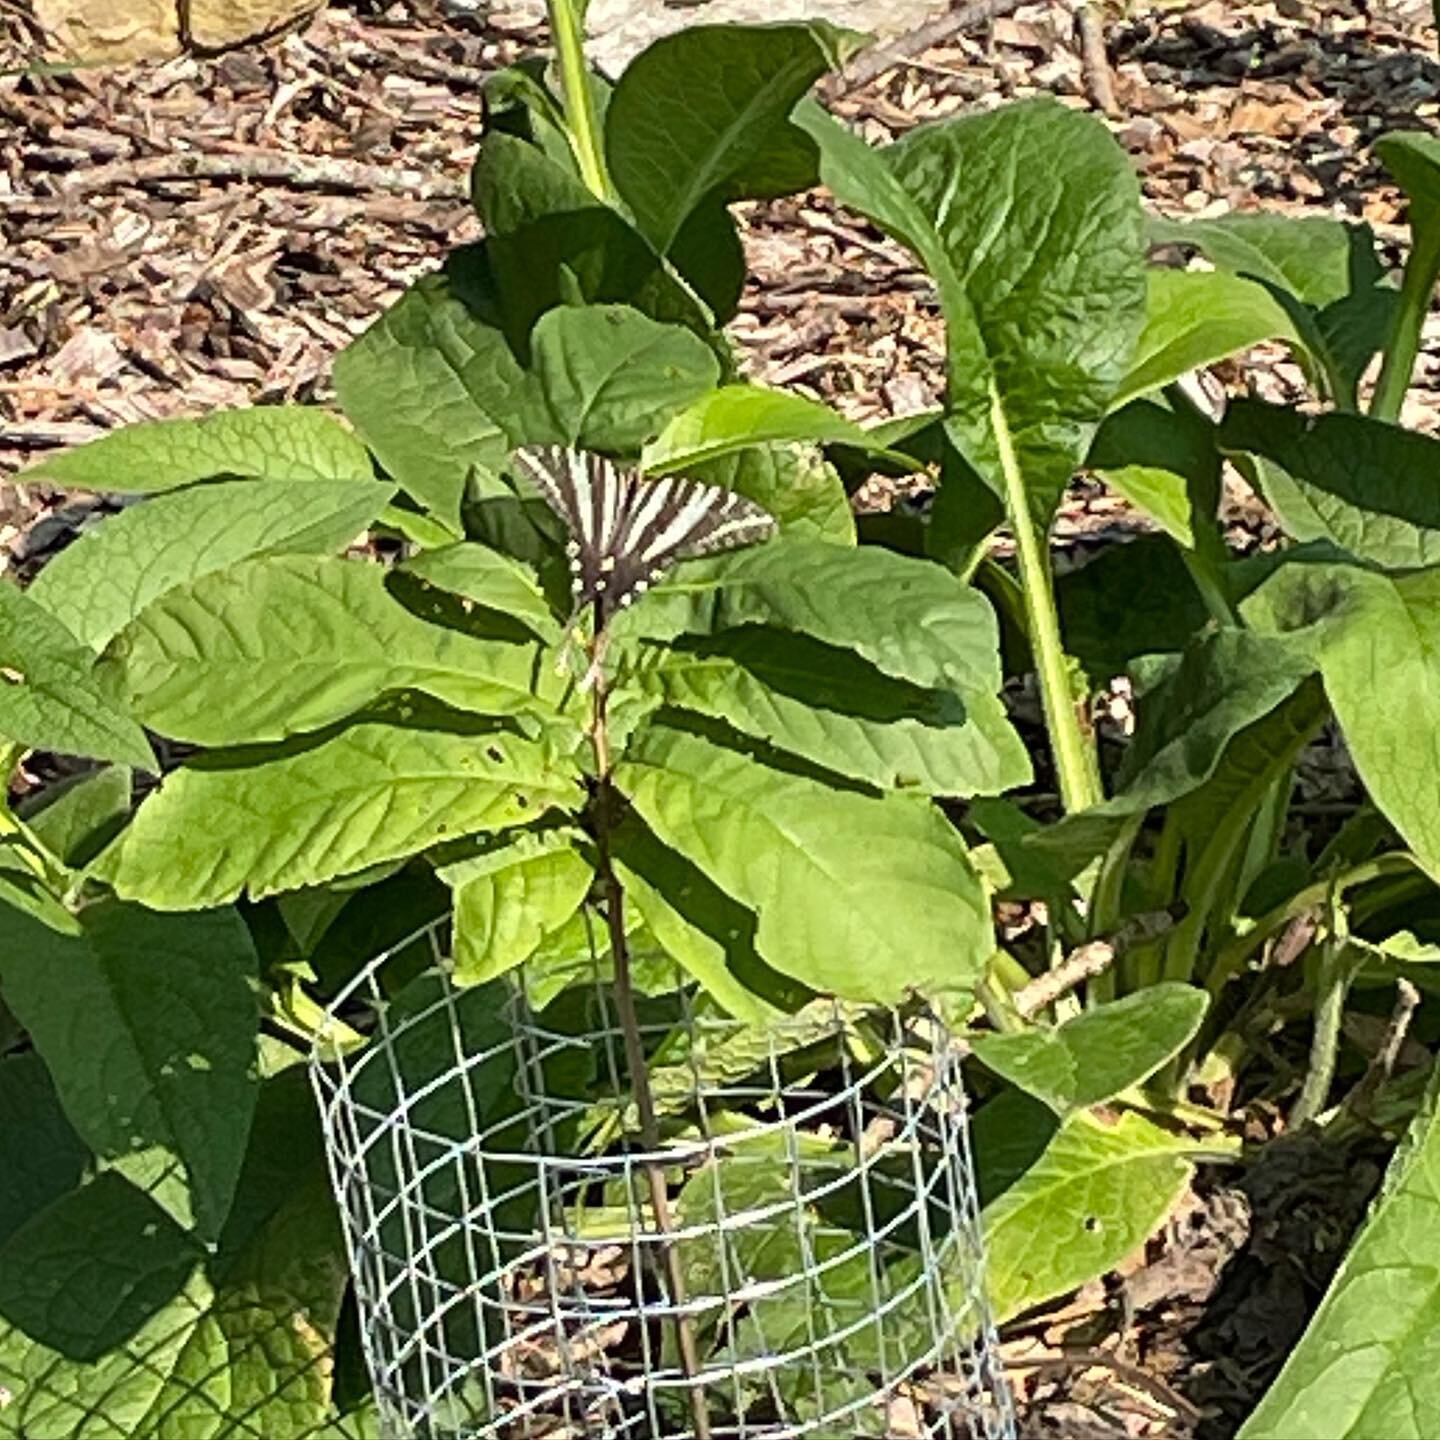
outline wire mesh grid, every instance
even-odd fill
[[[402,984],[386,975],[391,951],[371,963],[331,1007],[312,1066],[359,1299],[363,1345],[388,1435],[440,1440],[589,1436],[682,1440],[879,1436],[1004,1440],[1015,1432],[982,1293],[982,1260],[966,1111],[955,1048],[931,1014],[820,1003],[763,1027],[739,1025],[684,984],[642,1003],[639,1026],[662,1143],[649,1151],[637,1141],[637,1099],[610,987],[600,975],[539,1007],[518,971],[502,984],[454,987],[433,929],[434,965]]]

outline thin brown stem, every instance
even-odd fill
[[[591,653],[594,699],[592,742],[596,768],[596,843],[599,875],[612,954],[614,995],[638,1110],[642,1142],[647,1155],[642,1165],[655,1225],[660,1234],[661,1282],[672,1306],[675,1335],[683,1373],[692,1382],[701,1371],[698,1346],[690,1316],[685,1312],[686,1288],[679,1252],[672,1237],[674,1229],[663,1163],[658,1159],[660,1133],[634,995],[624,917],[624,893],[611,862],[610,837],[616,814],[616,795],[611,777],[612,764],[607,727],[607,682],[603,670],[604,630],[600,629]],[[695,1440],[710,1440],[709,1414],[703,1390],[697,1384],[688,1390]]]

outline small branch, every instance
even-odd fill
[[[594,677],[594,712],[592,740],[597,772],[597,851],[614,971],[613,989],[640,1121],[642,1143],[650,1157],[642,1164],[657,1229],[664,1238],[660,1244],[662,1285],[674,1310],[673,1321],[683,1374],[691,1381],[701,1373],[700,1357],[691,1318],[685,1311],[686,1289],[679,1253],[672,1237],[674,1228],[663,1164],[653,1158],[660,1148],[660,1130],[634,997],[624,916],[624,894],[611,862],[610,835],[614,821],[616,796],[611,779],[612,762],[609,748],[607,720],[608,685],[602,665],[606,639],[602,612],[596,607],[597,634],[591,653],[591,673]],[[695,1440],[710,1440],[708,1408],[702,1388],[693,1386],[688,1393]]]
[[[1076,8],[1075,23],[1083,74],[1092,103],[1110,119],[1122,119],[1124,113],[1115,96],[1112,73],[1103,32],[1103,19],[1095,4],[1082,2]]]
[[[1117,958],[1116,948],[1108,940],[1097,940],[1081,946],[1053,969],[1032,981],[1013,996],[1014,1009],[1024,1018],[1030,1018],[1053,1004],[1085,981],[1107,971]]]
[[[1402,977],[1397,980],[1397,999],[1382,1043],[1370,1061],[1361,1079],[1342,1103],[1342,1111],[1354,1120],[1364,1123],[1369,1120],[1376,1096],[1382,1084],[1390,1078],[1406,1038],[1420,999],[1419,991],[1413,983]]]
[[[867,51],[841,75],[836,94],[844,94],[867,85],[894,67],[906,63],[908,58],[964,32],[978,28],[1019,8],[1023,0],[970,0],[880,48]]]

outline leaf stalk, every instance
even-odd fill
[[[548,0],[550,26],[561,76],[565,110],[572,146],[583,182],[599,198],[609,201],[614,195],[605,163],[597,111],[584,49],[582,6],[575,0]]]

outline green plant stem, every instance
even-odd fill
[[[1014,537],[1030,642],[1041,687],[1043,704],[1062,804],[1068,813],[1083,810],[1103,800],[1093,739],[1083,725],[1070,680],[1070,665],[1063,647],[1047,549],[1037,526],[999,395],[991,385],[991,419],[1004,477],[1008,517]]]
[[[576,0],[548,0],[550,26],[562,80],[565,108],[571,143],[582,179],[589,189],[601,199],[609,200],[613,193],[604,159],[598,117],[585,56],[581,15]]]
[[[595,676],[592,743],[596,769],[596,845],[600,888],[603,892],[614,974],[613,990],[640,1122],[641,1137],[647,1156],[642,1165],[656,1227],[660,1234],[661,1280],[672,1307],[675,1336],[684,1375],[692,1382],[702,1370],[691,1316],[685,1311],[686,1287],[679,1253],[672,1237],[674,1228],[663,1164],[659,1159],[660,1131],[634,995],[624,917],[624,894],[611,860],[610,836],[615,820],[618,798],[613,785],[607,721],[608,686],[603,670],[604,634],[597,605],[597,637],[591,652],[592,672]],[[710,1440],[709,1410],[701,1387],[692,1385],[688,1393],[695,1440]]]
[[[1119,925],[1123,911],[1123,890],[1130,863],[1131,852],[1145,817],[1139,814],[1128,819],[1102,859],[1092,891],[1087,924],[1087,938],[1093,940],[1113,933]],[[1086,986],[1086,1001],[1092,1005],[1114,1000],[1117,989],[1118,962],[1091,978]]]
[[[1405,396],[1410,386],[1419,349],[1422,328],[1440,272],[1440,223],[1417,224],[1412,214],[1413,247],[1404,270],[1400,304],[1370,407],[1372,417],[1392,422],[1399,419]]]
[[[1350,945],[1335,937],[1322,948],[1318,976],[1314,1028],[1309,1062],[1301,1093],[1291,1111],[1288,1123],[1292,1131],[1314,1121],[1324,1108],[1333,1084],[1345,1001],[1355,966]]]

